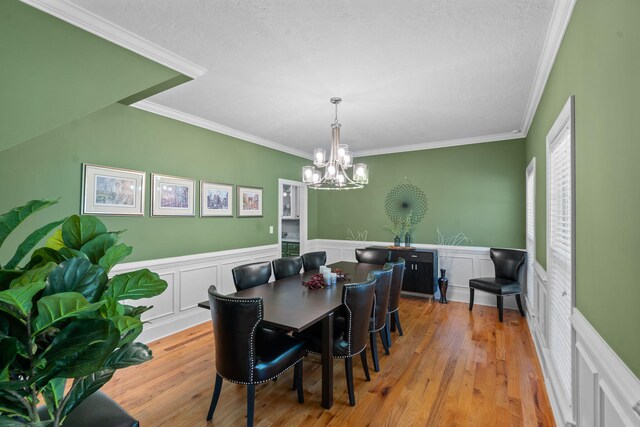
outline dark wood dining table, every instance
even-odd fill
[[[339,282],[335,286],[319,289],[309,289],[301,283],[317,273],[317,269],[234,293],[229,295],[236,297],[262,297],[264,310],[263,319],[264,324],[288,331],[299,332],[318,322],[322,322],[322,406],[327,409],[331,408],[333,404],[333,314],[342,304],[342,292],[344,284],[364,282],[371,271],[382,269],[382,265],[362,263],[343,262],[328,265],[334,271],[338,268],[343,270],[347,276],[347,280]],[[203,308],[210,309],[208,300],[197,304]]]

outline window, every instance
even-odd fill
[[[535,240],[535,195],[536,173],[536,162],[534,157],[531,161],[526,170],[526,250],[528,255],[527,262],[526,302],[528,312],[531,316],[535,315],[535,297],[536,293],[535,284],[535,269],[534,269],[536,257]]]
[[[547,137],[547,268],[549,295],[549,343],[551,358],[567,402],[571,402],[572,362],[572,339],[570,318],[571,310],[574,305],[574,205],[574,164],[573,97],[571,97],[563,109]]]

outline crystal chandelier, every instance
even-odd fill
[[[330,102],[335,105],[335,121],[331,124],[332,132],[332,140],[328,159],[325,150],[320,148],[314,150],[314,166],[304,166],[302,171],[303,177],[303,182],[307,184],[309,188],[324,190],[338,190],[357,189],[362,188],[368,184],[368,172],[367,165],[363,163],[353,164],[353,158],[352,154],[348,149],[348,145],[340,143],[340,129],[341,125],[338,121],[337,113],[338,105],[343,100],[338,97],[330,98]],[[346,172],[353,167],[353,174],[351,178]]]

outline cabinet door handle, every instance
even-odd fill
[[[411,255],[412,258],[416,258],[419,256],[415,255]]]

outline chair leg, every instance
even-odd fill
[[[366,353],[367,355],[366,349],[360,353],[360,354],[366,381],[371,381],[370,377],[367,359]]]
[[[499,313],[499,322],[503,322],[503,297],[499,295],[497,297],[497,305]]]
[[[250,383],[247,387],[247,427],[253,427],[254,417],[255,395],[255,385]]]
[[[391,320],[392,318],[391,313],[387,313],[387,319],[385,329],[385,334],[387,338],[387,346],[390,348],[392,346],[390,324],[391,326]]]
[[[521,316],[523,317],[525,316],[525,312],[524,312],[521,299],[521,295],[520,294],[516,294],[515,296],[516,300]]]
[[[378,372],[380,371],[377,350],[377,340],[374,332],[370,332],[370,340],[372,356],[373,359],[374,371]]]
[[[218,401],[221,391],[223,379],[220,375],[216,374],[216,380],[213,394],[209,410],[207,417],[207,421],[210,421],[212,418],[217,405]]]
[[[298,403],[304,403],[303,382],[303,360],[301,360],[294,366],[294,376],[296,380],[296,384],[298,399]]]
[[[399,336],[403,336],[403,332],[399,316],[399,312],[398,310],[393,313],[394,320],[398,330]]]
[[[393,313],[391,313],[390,331],[393,332],[397,331],[396,330],[396,318],[395,313],[396,315],[397,311]]]
[[[379,333],[383,347],[385,354],[385,355],[389,355],[390,353],[387,340],[385,334],[386,336],[386,327],[379,331]]]
[[[345,358],[345,367],[347,382],[348,391],[349,397],[349,401],[351,406],[355,406],[355,400],[353,380],[353,376],[352,357],[347,357],[349,358]]]
[[[470,288],[470,298],[469,307],[469,311],[472,311],[474,302],[474,293],[475,289],[474,288]]]

